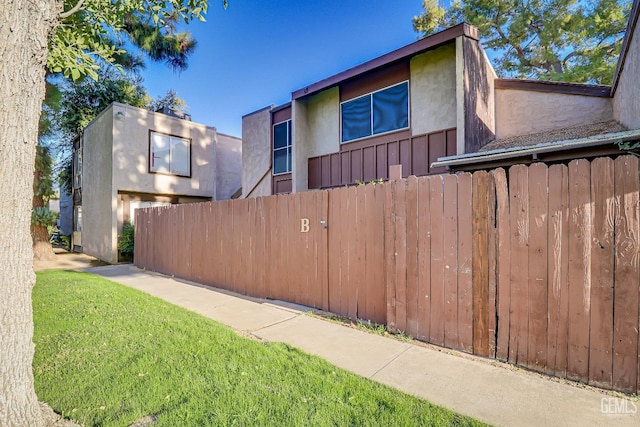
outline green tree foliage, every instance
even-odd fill
[[[165,96],[160,96],[149,102],[147,108],[152,111],[157,111],[165,107],[177,111],[184,112],[189,111],[185,101],[178,97],[177,93],[173,90],[168,90]]]
[[[611,84],[632,1],[628,0],[472,0],[454,0],[449,7],[442,7],[437,0],[423,0],[423,13],[413,18],[413,28],[424,37],[464,21],[479,28],[484,46],[495,53],[494,65],[499,76],[574,82]]]
[[[128,42],[141,47],[153,60],[164,60],[179,69],[186,67],[186,58],[196,45],[189,33],[175,33],[176,24],[183,22],[188,23],[196,18],[203,21],[208,7],[207,0],[119,0],[115,1],[95,0],[64,0],[65,11],[61,16],[60,22],[50,37],[49,54],[46,65],[51,73],[62,73],[65,77],[77,80],[87,75],[97,80],[101,63],[113,64],[136,63],[135,56],[130,54],[126,47]]]

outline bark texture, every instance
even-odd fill
[[[44,93],[44,80],[48,37],[62,9],[62,0],[1,0],[0,6],[0,113],[0,212],[0,427],[42,426],[41,412],[34,389],[32,363],[34,350],[31,294],[34,283],[32,240],[30,232],[33,176],[39,117]]]

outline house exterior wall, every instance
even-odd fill
[[[411,60],[410,71],[410,120],[412,135],[419,135],[433,132],[439,130],[456,127],[457,110],[456,101],[456,47],[455,42],[436,49],[416,56]]]
[[[271,107],[268,107],[246,115],[242,119],[242,194],[242,198],[264,196],[271,195],[271,180],[272,176],[271,171],[272,166],[271,143]]]
[[[242,143],[241,139],[228,135],[217,133],[217,143],[215,146],[215,184],[216,188],[215,195],[215,200],[228,200],[240,188],[242,179]]]
[[[613,98],[613,102],[614,118],[630,129],[635,129],[640,128],[640,84],[638,84],[638,76],[640,76],[640,37],[637,33],[637,25],[638,5],[636,4],[631,15],[631,21],[629,27],[628,46],[624,60],[623,66],[619,73],[616,87]]]
[[[471,39],[460,37],[462,48],[462,55],[464,59],[464,69],[463,73],[464,89],[461,93],[464,100],[464,148],[458,154],[476,152],[489,141],[493,140],[495,136],[495,83],[496,75],[480,44]]]
[[[339,122],[340,100],[339,89],[334,87],[302,100],[294,101],[292,105],[293,140],[293,191],[308,191],[308,158],[339,151],[340,147]]]
[[[112,109],[110,108],[101,113],[84,131],[82,144],[83,156],[82,183],[82,251],[87,254],[112,263],[117,262],[117,231],[115,227],[117,202],[113,186],[113,156],[112,152],[113,136],[113,118]]]
[[[215,198],[215,154],[216,134],[215,129],[201,124],[121,104],[113,104],[110,108],[113,118],[113,168],[120,172],[113,175],[113,189],[140,192],[166,194],[178,194]],[[191,178],[153,173],[149,173],[149,130],[180,137],[191,139]],[[123,119],[116,118],[117,112],[124,112]]]
[[[518,135],[524,135],[573,126],[612,120],[613,116],[613,106],[610,98],[523,90],[515,89],[496,89],[496,138],[505,138]]]

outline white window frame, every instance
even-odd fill
[[[287,161],[287,171],[275,173],[275,152],[290,149],[293,156],[292,137],[292,119],[288,119],[277,123],[273,124],[272,129],[272,164],[273,176],[277,176],[292,173],[292,161],[293,160],[289,161],[289,156],[286,157]],[[275,146],[275,127],[286,123],[287,135],[287,145],[283,147],[276,149]]]
[[[362,140],[369,138],[409,129],[411,128],[411,88],[409,80],[404,80],[371,92],[346,100],[340,103],[339,123],[340,141],[341,144],[346,144]],[[374,94],[405,83],[407,84],[407,127],[399,128],[384,132],[376,133],[373,132],[374,121],[373,114],[374,110],[373,105],[373,96]],[[369,96],[370,102],[371,126],[369,135],[358,138],[347,140],[349,141],[343,141],[343,128],[342,130],[343,117],[342,108],[345,103],[348,103],[358,99],[364,98]]]
[[[173,135],[151,130],[149,132],[149,156],[148,169],[149,173],[169,175],[184,177],[190,178],[192,173],[192,164],[191,159],[192,155],[191,150],[192,146],[192,142],[191,138],[187,138],[180,136]],[[169,170],[165,171],[158,168],[154,164],[155,157],[154,156],[154,147],[153,143],[155,135],[160,135],[168,138],[169,150],[169,158],[168,162],[169,166]],[[188,169],[186,173],[183,171],[177,170],[173,168],[173,155],[174,157],[173,151],[176,141],[186,141],[188,157],[187,161]]]

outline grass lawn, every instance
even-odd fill
[[[156,418],[154,426],[265,425],[290,426],[335,426],[481,425],[476,421],[340,369],[323,360],[283,344],[258,342],[240,336],[225,326],[151,296],[87,273],[60,271],[39,272],[33,298],[36,350],[34,360],[34,372],[37,395],[57,412],[88,426],[125,426],[150,415]]]

